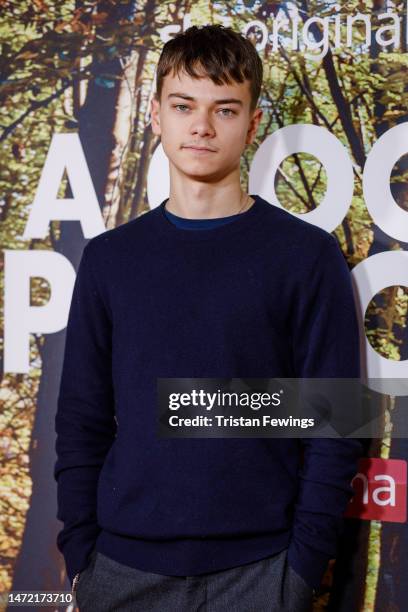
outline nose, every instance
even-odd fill
[[[191,135],[197,135],[201,137],[210,137],[214,135],[214,128],[209,118],[208,114],[204,111],[195,115],[190,131]]]

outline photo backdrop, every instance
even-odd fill
[[[223,23],[240,32],[254,43],[264,64],[264,83],[260,101],[264,113],[257,137],[242,157],[242,187],[335,235],[351,271],[360,317],[360,332],[364,377],[387,381],[373,389],[380,394],[386,433],[383,439],[369,440],[354,483],[355,495],[347,510],[346,529],[336,562],[330,564],[313,610],[348,611],[405,611],[408,598],[407,462],[408,440],[394,434],[406,422],[408,404],[403,382],[408,379],[408,141],[407,2],[377,0],[337,2],[264,2],[100,1],[3,0],[1,4],[0,127],[2,170],[0,177],[1,286],[0,479],[0,590],[69,590],[64,562],[55,544],[61,525],[56,519],[55,446],[54,422],[69,305],[78,264],[85,244],[91,237],[137,217],[159,204],[169,193],[168,162],[158,138],[152,134],[149,111],[155,84],[155,66],[165,41],[192,25]]]

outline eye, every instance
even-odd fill
[[[176,108],[176,109],[180,107],[189,108],[186,105],[182,104],[177,104],[172,106],[174,107],[172,108]],[[181,110],[180,112],[182,112]]]
[[[234,111],[231,109],[223,108],[225,109],[219,109],[222,111],[227,111],[227,112],[232,114],[232,115],[236,114],[235,111]],[[232,116],[230,115],[223,115],[226,116]]]

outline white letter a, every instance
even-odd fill
[[[78,134],[74,133],[54,134],[50,146],[40,179],[38,187],[23,237],[26,240],[32,238],[45,238],[48,233],[50,220],[80,220],[84,238],[90,238],[101,233],[106,230],[100,208]],[[73,196],[67,199],[57,198],[58,191],[65,171],[66,170]]]

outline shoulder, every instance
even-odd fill
[[[158,207],[157,207],[141,214],[136,218],[121,225],[103,232],[91,238],[86,245],[84,249],[84,253],[89,258],[94,260],[100,258],[107,260],[138,248],[143,248],[146,242],[151,241],[154,230],[154,223],[158,213]]]
[[[275,252],[282,249],[285,253],[304,258],[317,257],[336,250],[341,253],[340,248],[336,239],[333,235],[324,229],[307,221],[296,215],[295,215],[284,209],[272,204],[261,197],[260,199],[265,210],[262,227],[264,232],[269,235],[273,242],[272,248],[275,247]]]

